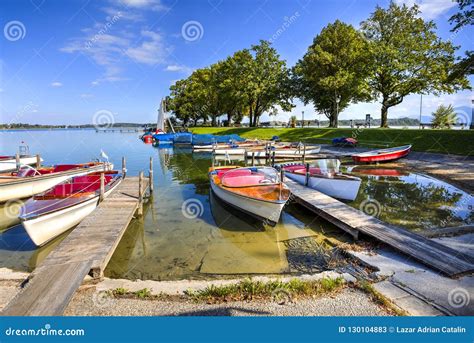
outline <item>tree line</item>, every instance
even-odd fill
[[[351,104],[363,101],[381,101],[380,127],[388,127],[388,112],[390,108],[400,104],[408,94],[431,94],[452,93],[470,87],[467,75],[472,74],[472,52],[467,52],[463,61],[456,58],[455,52],[459,48],[437,36],[435,22],[422,19],[417,5],[409,6],[392,2],[387,8],[377,7],[370,17],[361,23],[359,31],[351,25],[338,20],[327,25],[315,38],[305,54],[291,69],[267,40],[240,51],[227,58],[205,68],[197,69],[187,78],[176,82],[170,88],[170,94],[167,98],[167,106],[184,125],[195,125],[200,120],[215,126],[219,117],[226,114],[225,125],[240,124],[244,117],[248,117],[250,127],[258,126],[261,115],[265,113],[276,114],[278,110],[289,111],[294,107],[293,100],[298,97],[305,104],[313,104],[315,110],[326,115],[330,127],[338,127],[338,114]],[[465,25],[472,25],[472,0],[458,0],[460,12],[450,19],[454,25],[453,32]]]

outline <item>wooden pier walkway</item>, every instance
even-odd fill
[[[357,240],[359,233],[370,236],[415,259],[422,263],[451,277],[455,277],[474,272],[474,258],[432,240],[399,227],[394,226],[366,214],[346,204],[312,189],[308,188],[285,177],[285,182],[290,189],[296,201],[321,217],[349,233]]]
[[[142,179],[142,188],[139,193],[139,177],[126,177],[114,192],[101,202],[94,212],[82,221],[49,255],[30,275],[25,286],[12,300],[1,313],[1,315],[19,316],[40,316],[61,315],[74,294],[88,274],[96,278],[102,276],[103,272],[135,213],[140,210],[140,201],[150,185],[147,178]]]

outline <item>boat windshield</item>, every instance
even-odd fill
[[[327,175],[335,174],[339,173],[341,163],[339,159],[331,158],[333,159],[320,159],[315,161],[313,165],[313,167],[319,169],[321,174],[329,174]]]
[[[280,182],[279,174],[274,168],[266,167],[251,167],[249,168],[239,168],[235,169],[225,172],[221,178],[221,182],[223,186],[230,187],[238,187],[261,186],[276,184]]]

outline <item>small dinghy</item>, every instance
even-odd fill
[[[98,206],[100,194],[101,174],[104,174],[104,186],[105,184],[104,197],[108,196],[120,183],[123,176],[116,171],[104,171],[75,177],[63,183],[56,185],[46,192],[36,195],[25,203],[22,209],[19,217],[26,231],[34,243],[38,246],[43,245],[78,224]]]
[[[242,168],[234,166],[228,166],[226,167],[216,167],[210,168],[209,176],[212,190],[217,197],[224,202],[248,214],[273,226],[278,222],[282,210],[290,195],[290,191],[286,185],[282,183],[278,173],[274,168],[268,167],[248,167]]]
[[[113,169],[113,165],[107,162],[91,162],[80,164],[65,164],[48,167],[42,167],[36,168],[29,166],[23,166],[18,172],[4,173],[0,173],[0,203],[15,199],[19,199],[26,198],[45,191],[57,184],[61,183],[72,177],[84,175],[103,170],[109,170]]]
[[[16,157],[14,156],[0,156],[0,172],[4,172],[13,171],[17,169],[17,164]],[[37,162],[37,158],[36,156],[28,155],[20,155],[19,162],[21,166],[26,165],[35,165]],[[44,160],[40,158],[41,162]]]
[[[365,152],[365,153],[354,154],[351,156],[355,163],[369,163],[384,162],[393,161],[401,158],[406,156],[410,153],[412,145],[406,145],[404,146],[396,147]]]
[[[306,186],[321,192],[329,196],[339,199],[353,201],[357,196],[361,183],[360,178],[345,174],[340,172],[340,161],[334,158],[332,159],[318,159],[312,166],[299,163],[293,164],[283,164],[278,167],[283,169],[286,177]]]

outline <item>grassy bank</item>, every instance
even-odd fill
[[[414,151],[431,152],[474,156],[474,130],[432,130],[428,129],[424,130],[406,129],[361,129],[339,128],[335,129],[331,128],[256,128],[224,128],[201,127],[197,128],[191,128],[192,132],[200,134],[215,134],[219,135],[230,134],[237,134],[245,138],[250,138],[269,139],[275,135],[279,136],[282,141],[299,141],[311,143],[330,143],[333,138],[344,136],[357,138],[361,146],[374,147],[388,147],[412,144]]]

